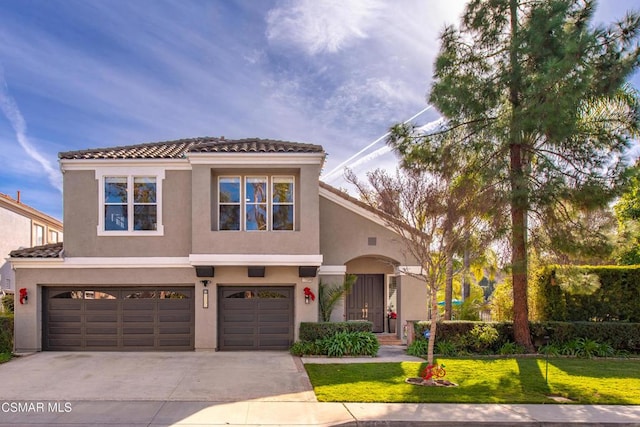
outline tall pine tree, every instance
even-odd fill
[[[589,209],[606,205],[615,195],[625,167],[623,155],[631,138],[638,135],[640,109],[637,94],[625,85],[625,81],[639,66],[640,50],[638,43],[640,16],[631,12],[622,20],[607,27],[592,26],[595,2],[587,0],[472,0],[467,6],[459,27],[448,26],[441,35],[441,49],[436,61],[433,82],[428,101],[438,109],[446,120],[445,130],[422,136],[406,126],[399,125],[393,128],[389,142],[408,163],[421,164],[430,161],[420,155],[422,145],[438,143],[446,133],[463,131],[458,143],[483,158],[479,163],[496,186],[504,189],[511,219],[510,246],[514,304],[514,332],[516,341],[529,350],[533,350],[528,323],[527,290],[527,272],[528,227],[531,221],[553,227],[562,227],[561,211],[564,204]],[[554,213],[551,223],[547,213]]]

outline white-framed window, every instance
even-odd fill
[[[218,230],[223,231],[295,231],[295,193],[294,184],[296,179],[292,176],[219,176],[218,181]]]
[[[267,205],[267,177],[245,177],[245,221],[244,226],[246,231],[266,231],[268,222]]]
[[[40,246],[45,244],[44,235],[45,237],[45,228],[44,226],[39,224],[35,224],[34,227],[34,246]]]
[[[142,170],[138,173],[121,168],[113,168],[95,172],[99,181],[100,195],[98,235],[104,236],[163,235],[161,198],[162,190],[163,171]]]
[[[219,230],[223,230],[236,231],[240,230],[241,206],[241,196],[240,177],[219,177],[218,181],[219,207]]]
[[[272,181],[272,230],[279,231],[294,230],[295,208],[294,197],[295,193],[294,188],[294,181],[293,177],[281,176],[273,176]]]
[[[48,242],[51,243],[58,243],[59,236],[57,231],[53,230],[49,230],[49,237]]]

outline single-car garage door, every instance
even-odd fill
[[[293,297],[293,287],[258,287],[244,286],[240,287],[220,286],[218,290],[219,350],[284,350],[289,348],[293,341],[294,316]]]
[[[100,351],[109,350],[129,351],[150,350],[194,350],[194,287],[166,287],[104,288],[67,288],[49,287],[44,289],[43,342],[43,350],[96,350]]]

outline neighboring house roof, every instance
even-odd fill
[[[63,231],[63,226],[62,222],[36,209],[21,202],[20,197],[16,200],[6,194],[0,193],[0,206],[30,219],[42,222],[59,231]]]
[[[227,140],[223,138],[211,137],[196,138],[134,145],[72,151],[59,153],[59,158],[66,160],[117,159],[178,159],[185,158],[188,153],[323,153],[323,148],[319,145],[265,139],[253,138],[234,140]]]
[[[60,243],[56,243],[39,246],[30,248],[26,248],[15,250],[10,252],[10,258],[59,258],[62,256],[63,248],[63,244],[61,241]]]

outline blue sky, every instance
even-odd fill
[[[427,107],[425,99],[439,45],[438,36],[445,24],[457,23],[465,2],[460,0],[205,0],[0,0],[0,192],[14,197],[20,189],[23,202],[62,220],[62,188],[56,153],[62,151],[160,141],[201,136],[256,137],[322,144],[329,155],[324,171],[329,172],[369,145],[373,146],[346,163],[360,172],[380,166],[392,167],[394,160],[392,153],[384,153],[384,140],[372,145],[392,124],[404,121]],[[609,23],[637,5],[637,0],[600,0],[596,20]],[[438,119],[435,110],[424,111],[415,121],[425,123]],[[328,182],[339,187],[344,184],[340,172],[329,177]],[[636,73],[631,84],[640,89],[640,76]]]

